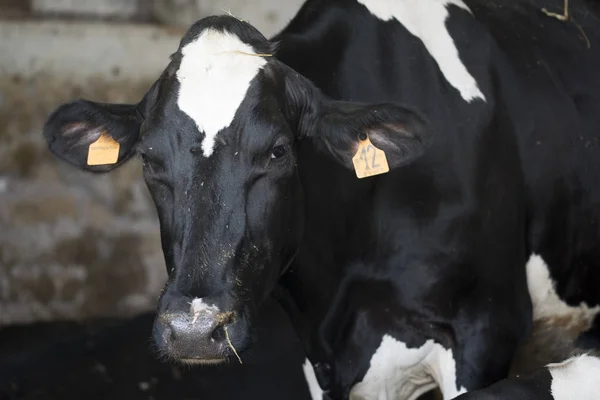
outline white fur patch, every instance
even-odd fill
[[[580,355],[557,364],[550,364],[547,366],[552,377],[551,392],[555,400],[595,400],[599,398],[600,394],[600,359],[587,355]]]
[[[216,136],[223,129],[227,128],[231,124],[240,105],[244,99],[251,82],[267,61],[262,57],[249,54],[257,54],[251,46],[243,42],[234,34],[207,28],[193,41],[183,47],[181,64],[176,75],[180,85],[178,97],[178,107],[194,121],[199,131],[204,132],[205,136],[202,145],[204,155],[208,157],[212,154]]]
[[[432,340],[428,340],[421,348],[410,349],[403,343],[386,334],[383,336],[381,344],[371,358],[370,366],[363,380],[352,388],[350,395],[350,400],[384,399],[413,400],[432,389],[439,386],[445,399],[450,399],[466,392],[465,388],[458,388],[456,382],[456,366],[451,349],[446,349]]]
[[[317,380],[315,372],[313,367],[310,361],[309,361],[307,357],[303,365],[303,370],[309,389],[310,395],[313,400],[323,400],[323,392]]]
[[[465,101],[470,102],[478,98],[484,101],[486,100],[475,79],[468,71],[460,58],[458,50],[445,24],[448,14],[447,6],[452,4],[471,12],[463,0],[357,0],[362,4],[374,15],[380,19],[386,21],[396,19],[413,35],[419,38],[438,65],[442,73],[450,84],[459,91]]]
[[[204,302],[202,298],[196,298],[191,302],[190,313],[193,315],[197,314],[201,312],[219,313],[220,311],[218,307],[214,305],[210,305]]]
[[[569,318],[575,324],[579,324],[583,322],[589,325],[593,322],[594,318],[600,311],[600,306],[591,308],[583,302],[578,306],[570,306],[561,300],[557,294],[555,289],[555,285],[552,279],[547,265],[539,255],[532,254],[526,266],[527,278],[528,286],[533,307],[533,317],[534,321],[551,318]]]

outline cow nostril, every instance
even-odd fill
[[[178,326],[177,322],[171,322],[166,325],[163,335],[164,335],[164,339],[170,341],[181,339],[183,335],[183,333],[179,326]]]
[[[234,317],[234,313],[232,312],[221,313],[221,314],[217,315],[216,321],[216,325],[214,329],[211,334],[211,341],[221,342],[227,339],[226,326],[232,322]]]
[[[160,346],[168,346],[174,340],[175,336],[175,328],[172,323],[168,321],[163,318],[159,318],[159,320],[155,322],[153,330],[153,336],[156,343]]]
[[[213,341],[220,342],[225,340],[225,336],[224,325],[220,324],[215,327],[215,328],[211,334],[211,340]]]

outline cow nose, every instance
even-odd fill
[[[213,306],[207,306],[200,301],[194,300],[191,305],[189,312],[166,312],[159,315],[155,323],[154,335],[155,341],[161,350],[173,358],[183,361],[209,363],[216,363],[224,360],[224,355],[227,345],[227,326],[233,322],[234,314],[230,312],[222,312]]]

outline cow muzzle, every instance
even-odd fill
[[[193,299],[189,304],[189,309],[181,312],[164,311],[159,313],[154,324],[154,340],[159,350],[168,357],[187,364],[220,364],[232,356],[240,358],[234,343],[240,343],[240,333],[243,329],[243,323],[234,311],[222,311],[217,307],[206,302],[202,299]]]

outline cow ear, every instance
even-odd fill
[[[357,152],[362,139],[368,138],[374,146],[384,152],[390,169],[400,167],[411,163],[422,156],[431,141],[431,136],[425,120],[413,111],[399,105],[386,103],[366,105],[346,102],[324,100],[324,104],[318,118],[316,128],[312,133],[317,141],[322,143],[325,148],[343,165],[350,169],[354,169],[353,158]]]
[[[332,100],[323,95],[311,82],[296,73],[290,73],[286,83],[286,96],[288,100],[288,113],[296,122],[296,130],[301,137],[311,138],[343,165],[351,169],[355,168],[352,160],[357,152],[361,140],[368,137],[373,145],[384,152],[390,169],[410,164],[422,155],[430,144],[432,136],[427,123],[417,112],[401,105],[392,103],[368,104]]]
[[[79,100],[61,105],[50,115],[44,127],[44,137],[51,152],[60,159],[78,168],[93,172],[107,172],[125,163],[134,152],[140,129],[143,119],[137,111],[137,105],[97,103],[84,100]],[[98,144],[106,144],[104,148],[98,149]]]

